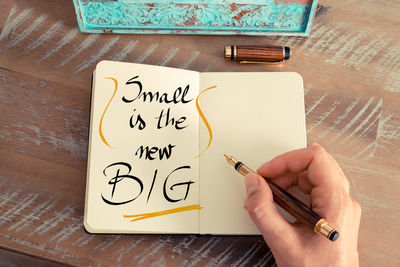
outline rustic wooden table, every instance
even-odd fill
[[[106,59],[170,66],[199,71],[297,71],[304,77],[308,141],[321,143],[338,160],[351,182],[351,195],[361,203],[363,210],[359,241],[360,263],[364,266],[400,266],[400,251],[396,245],[400,235],[399,217],[400,165],[400,1],[348,0],[321,0],[313,25],[311,36],[307,38],[281,37],[269,37],[83,34],[78,31],[72,1],[52,0],[16,0],[3,2],[0,6],[0,223],[0,263],[8,266],[25,264],[42,266],[59,264],[113,266],[119,265],[172,266],[262,266],[275,264],[272,255],[261,237],[176,235],[88,235],[82,227],[86,170],[91,72],[99,60]],[[227,44],[251,44],[262,45],[268,43],[289,45],[294,51],[294,57],[282,66],[242,65],[223,61],[222,48]]]

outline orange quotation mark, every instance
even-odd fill
[[[105,109],[101,117],[99,127],[99,133],[102,140],[105,144],[111,148],[112,148],[106,140],[103,134],[102,129],[102,124],[104,116],[109,106],[117,91],[118,86],[118,82],[115,78],[111,77],[105,77],[105,79],[110,79],[114,81],[115,87],[114,92]]]

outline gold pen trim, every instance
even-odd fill
[[[314,231],[317,233],[322,235],[333,241],[336,240],[337,238],[338,237],[333,237],[333,235],[338,235],[337,231],[331,227],[325,219],[320,219],[316,224],[314,227]],[[334,238],[334,240],[332,239]]]
[[[242,163],[238,168],[237,171],[244,176],[245,176],[250,173],[256,174],[255,173],[255,172]]]
[[[226,60],[233,60],[232,53],[232,46],[225,46],[224,52],[224,56]]]
[[[278,65],[282,64],[285,60],[281,59],[283,60],[277,61],[245,61],[247,60],[243,61],[240,61],[241,64],[253,64],[251,63],[257,64],[261,64],[274,65]]]

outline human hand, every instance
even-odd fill
[[[278,266],[358,266],[357,240],[361,213],[360,204],[349,196],[349,182],[336,161],[320,145],[314,144],[307,148],[296,150],[281,155],[262,165],[258,170],[259,175],[251,174],[247,175],[245,180],[247,195],[245,202],[245,207],[270,248]],[[321,217],[326,219],[332,227],[341,234],[335,243],[322,236],[317,234],[308,226],[298,223],[291,224],[284,219],[275,206],[271,190],[265,180],[260,175],[269,178],[282,188],[287,189],[296,185],[303,193],[310,194],[312,210]]]

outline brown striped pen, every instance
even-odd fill
[[[277,185],[268,178],[263,177],[270,187],[273,194],[273,198],[276,203],[299,221],[306,225],[310,226],[315,232],[320,234],[328,238],[329,240],[334,241],[339,237],[339,232],[332,228],[325,219],[322,218],[314,212],[309,207],[292,195]],[[244,176],[250,173],[257,174],[253,171],[243,163],[237,160],[231,156],[224,155],[228,163],[235,168],[238,172]]]
[[[270,46],[266,47],[258,46],[226,46],[224,50],[225,59],[227,60],[240,61],[240,63],[267,63],[271,64],[282,63],[290,58],[291,54],[290,48],[286,46]]]

